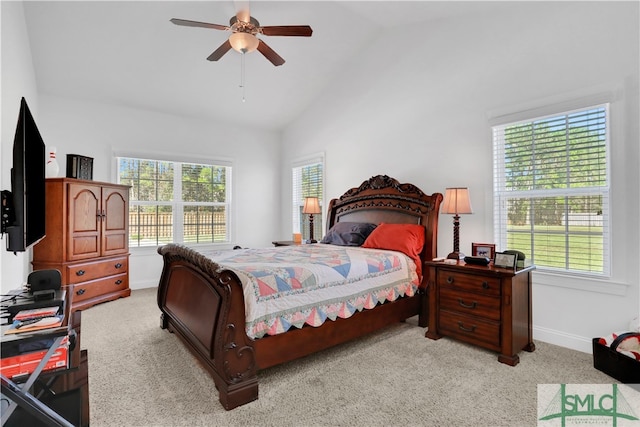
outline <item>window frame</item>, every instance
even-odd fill
[[[187,246],[210,246],[229,245],[233,240],[232,214],[233,206],[232,200],[233,188],[233,162],[229,159],[202,158],[198,159],[189,157],[125,152],[113,152],[114,171],[117,183],[122,183],[119,171],[119,162],[121,158],[126,158],[145,161],[172,163],[174,168],[173,177],[173,191],[172,200],[142,201],[135,201],[129,200],[129,207],[134,206],[171,206],[173,215],[172,228],[173,236],[170,243],[178,243]],[[183,164],[192,164],[204,166],[225,167],[225,202],[200,202],[182,201],[182,168]],[[225,206],[225,217],[226,235],[224,241],[212,242],[193,242],[184,240],[184,210],[185,206]],[[158,241],[154,244],[144,245],[133,245],[129,238],[129,248],[135,250],[154,249],[167,243]]]
[[[296,184],[296,177],[294,177],[296,170],[318,164],[322,167],[321,176],[319,180],[320,189],[317,193],[318,195],[321,212],[320,214],[314,214],[314,238],[319,241],[324,234],[326,218],[324,195],[326,169],[324,155],[322,152],[314,155],[294,160],[291,164],[290,174],[291,192],[291,203],[292,233],[301,233],[303,241],[309,238],[309,228],[300,225],[307,225],[309,221],[300,214],[304,201],[302,191]],[[317,219],[319,215],[319,222]]]
[[[491,127],[493,150],[493,196],[494,218],[494,238],[500,248],[507,248],[508,232],[507,206],[502,204],[508,199],[521,198],[527,198],[531,201],[560,196],[567,198],[574,196],[593,196],[602,197],[602,272],[577,269],[553,267],[536,264],[538,269],[547,273],[557,273],[579,277],[586,277],[594,279],[608,279],[612,277],[612,239],[611,170],[611,106],[609,100],[600,98],[580,103],[570,102],[508,115],[490,123]],[[574,114],[603,108],[605,125],[604,138],[604,165],[605,171],[603,175],[605,181],[604,185],[597,185],[572,188],[568,186],[560,189],[546,189],[510,190],[506,188],[504,147],[505,143],[504,130],[511,126],[538,122],[555,118],[568,117]],[[566,245],[562,253],[568,263],[570,255],[569,249]],[[532,226],[532,238],[541,232],[536,233]],[[496,132],[502,132],[502,137],[497,137]],[[533,253],[533,261],[535,264],[535,247]],[[575,234],[567,232],[567,236]]]

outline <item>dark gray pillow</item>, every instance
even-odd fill
[[[375,224],[368,223],[346,222],[338,222],[331,227],[320,243],[330,244],[342,246],[361,246],[372,231],[376,228]]]

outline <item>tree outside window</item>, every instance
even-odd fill
[[[494,191],[496,240],[502,249],[516,249],[524,252],[539,268],[603,275],[609,275],[609,239],[608,106],[602,105],[556,115],[494,127]]]

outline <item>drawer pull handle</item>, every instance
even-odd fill
[[[483,281],[482,284],[482,288],[486,290],[488,290],[489,289],[489,285],[487,281]]]
[[[78,270],[76,273],[77,276],[83,276],[85,274],[85,270]]]
[[[471,326],[471,328],[468,328],[464,326],[463,322],[458,322],[458,326],[460,330],[467,332],[474,332],[476,328],[476,325]]]
[[[76,294],[78,295],[82,295],[87,291],[84,289],[78,289],[80,290],[76,291]]]
[[[462,298],[459,298],[458,301],[460,306],[469,309],[475,309],[477,305],[477,303],[478,302],[474,301],[470,304],[465,304]]]
[[[116,269],[118,269],[122,268],[122,264],[120,263],[116,263],[115,266]]]
[[[452,276],[448,276],[446,280],[446,281],[448,284],[452,284],[454,282],[454,278]]]
[[[122,284],[122,280],[118,280],[114,283],[117,285],[118,285]]]

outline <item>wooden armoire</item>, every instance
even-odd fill
[[[117,184],[68,178],[48,178],[46,182],[46,237],[34,246],[32,266],[34,270],[47,269],[58,269],[62,276],[62,284],[71,295],[71,311],[86,309],[96,304],[130,295],[128,267],[129,254],[128,239],[129,187]]]

